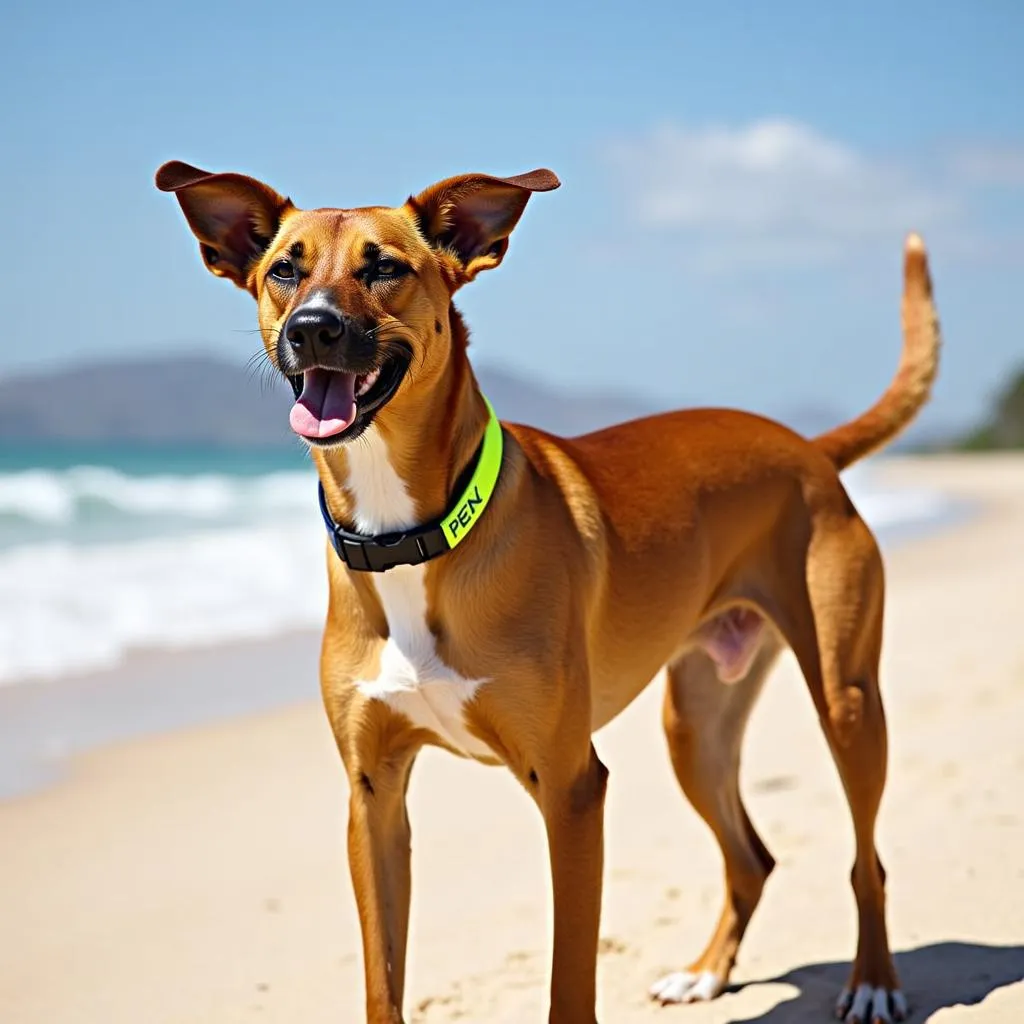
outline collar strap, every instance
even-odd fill
[[[457,546],[479,520],[494,492],[500,471],[503,453],[503,430],[489,401],[484,397],[489,416],[483,439],[471,463],[471,475],[447,513],[438,520],[408,530],[370,536],[348,531],[335,522],[328,508],[323,485],[319,484],[319,503],[322,516],[334,550],[349,568],[356,571],[383,572],[400,565],[418,565],[444,554]],[[469,471],[469,467],[460,478],[460,483]]]

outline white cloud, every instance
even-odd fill
[[[682,241],[704,268],[745,262],[799,264],[840,261],[882,241],[898,243],[907,232],[968,227],[972,187],[986,181],[1024,180],[1024,153],[1012,150],[975,149],[918,168],[911,164],[873,158],[794,120],[766,119],[743,126],[664,126],[646,137],[613,146],[609,156],[624,185],[635,224],[646,230]],[[978,249],[980,240],[961,230],[964,247]]]
[[[981,185],[1011,186],[1024,186],[1024,149],[1008,146],[997,146],[991,145],[966,147],[952,156],[952,165],[956,174],[966,182]]]

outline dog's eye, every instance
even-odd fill
[[[405,268],[397,260],[387,257],[382,257],[376,261],[374,268],[374,276],[378,278],[393,278],[401,275]]]
[[[270,269],[270,276],[278,280],[285,281],[293,281],[296,276],[295,266],[288,260],[278,260]]]

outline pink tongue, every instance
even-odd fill
[[[297,434],[309,438],[325,438],[339,434],[349,427],[356,417],[356,403],[354,394],[355,374],[314,369],[305,372],[303,376],[303,389],[290,412],[289,421],[291,427]]]

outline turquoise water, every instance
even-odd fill
[[[227,473],[243,476],[286,470],[300,470],[309,466],[309,457],[299,444],[278,449],[233,448],[219,448],[208,446],[154,446],[115,444],[0,444],[0,473],[37,469],[61,470],[84,465],[112,467],[131,475]]]
[[[257,499],[250,512],[257,513],[262,483],[277,481],[279,487],[296,486],[313,471],[307,454],[299,445],[278,450],[212,448],[208,446],[152,447],[133,445],[46,445],[0,446],[0,550],[17,545],[61,540],[76,544],[89,544],[177,533],[192,527],[199,521],[224,526],[246,518],[245,502]]]
[[[0,446],[0,684],[86,671],[116,664],[128,651],[142,647],[185,648],[274,635],[297,628],[319,627],[326,607],[325,542],[317,506],[315,472],[299,444],[280,450],[148,447],[116,445]],[[923,492],[881,491],[872,485],[870,470],[856,469],[845,480],[864,518],[885,538],[905,535],[946,518],[951,505],[943,496]]]

